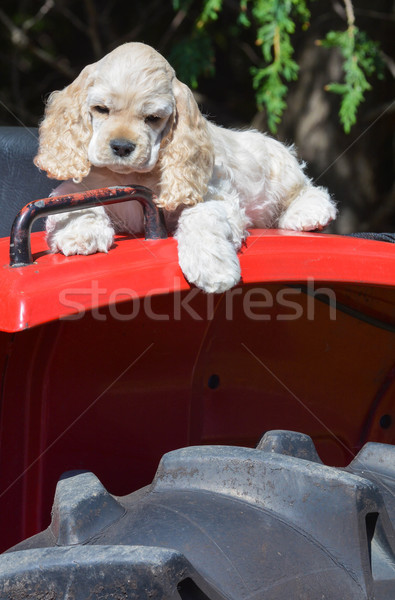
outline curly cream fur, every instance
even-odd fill
[[[181,204],[186,205],[194,205],[204,200],[214,164],[214,148],[209,135],[207,123],[201,114],[191,91],[187,86],[175,79],[173,79],[173,89],[176,102],[176,114],[170,140],[163,149],[161,159],[161,176],[159,205],[168,210],[173,210]]]
[[[92,133],[86,100],[92,67],[88,66],[84,69],[76,80],[62,91],[53,92],[48,99],[45,115],[39,129],[39,150],[34,162],[40,169],[46,171],[49,177],[59,180],[72,179],[79,183],[88,175],[91,167],[87,154],[87,149]]]
[[[240,270],[237,253],[249,227],[275,227],[299,230],[323,229],[336,215],[336,208],[326,189],[315,187],[297,159],[295,150],[258,131],[235,131],[219,127],[202,116],[190,90],[176,78],[175,72],[166,60],[151,47],[138,43],[128,43],[117,48],[98,62],[85,68],[79,77],[66,89],[51,95],[40,130],[40,148],[35,163],[52,177],[67,180],[54,191],[57,195],[116,185],[142,185],[152,189],[158,197],[158,204],[163,207],[167,223],[177,239],[180,265],[187,279],[207,292],[223,292],[239,282]],[[111,248],[115,231],[140,232],[143,226],[142,210],[138,203],[131,202],[69,214],[55,215],[47,220],[48,243],[53,251],[60,251],[67,255],[106,252]]]

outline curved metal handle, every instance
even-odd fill
[[[145,239],[167,239],[167,234],[162,210],[156,206],[155,201],[156,197],[151,190],[142,186],[115,186],[101,189],[42,199],[31,202],[21,209],[13,223],[10,238],[10,267],[17,267],[26,266],[33,263],[30,245],[30,234],[33,223],[36,219],[56,213],[69,212],[86,208],[113,204],[133,200],[142,204],[144,215]]]

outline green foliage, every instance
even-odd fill
[[[275,132],[287,105],[286,98],[289,83],[297,79],[299,68],[294,58],[294,51],[292,37],[299,25],[305,31],[309,26],[310,12],[308,0],[239,0],[239,13],[236,25],[242,29],[252,31],[255,36],[255,46],[260,49],[262,57],[262,65],[251,67],[252,84],[255,91],[258,109],[266,111],[269,130]],[[357,109],[364,98],[364,94],[372,88],[367,78],[374,74],[378,67],[379,59],[379,51],[378,44],[369,40],[366,34],[349,22],[347,31],[330,31],[320,44],[327,48],[338,48],[343,56],[344,82],[327,84],[326,89],[341,96],[341,105],[339,115],[344,130],[348,133],[356,120]],[[185,81],[196,87],[200,74],[214,74],[213,59],[214,55],[213,42],[204,32],[210,33],[210,25],[218,21],[224,9],[223,0],[186,0],[173,0],[174,9],[187,11],[193,5],[198,5],[199,11],[191,38],[183,40],[173,51],[172,56]]]
[[[204,27],[208,22],[217,20],[222,7],[222,0],[205,0],[202,13],[199,20],[197,25],[200,28]]]
[[[307,23],[310,13],[304,0],[246,0],[252,4],[252,15],[257,26],[257,37],[256,44],[261,48],[263,57],[266,65],[262,67],[255,67],[251,69],[258,107],[266,109],[269,127],[274,133],[286,107],[285,99],[288,88],[286,83],[297,79],[299,68],[293,57],[294,50],[291,41],[291,36],[295,31],[296,26],[295,20],[301,17],[303,24]]]
[[[358,107],[364,99],[364,94],[372,88],[367,79],[378,69],[380,75],[379,55],[378,44],[368,39],[365,33],[352,25],[345,31],[330,31],[321,43],[328,48],[338,48],[343,56],[344,83],[331,83],[326,86],[326,90],[341,95],[341,103],[339,114],[340,120],[346,133],[349,133],[352,126],[356,123]]]
[[[171,64],[175,66],[178,78],[186,83],[193,88],[198,88],[198,78],[202,76],[212,76],[214,73],[214,52],[212,44],[207,32],[198,30],[194,32],[191,37],[181,39],[172,49],[168,57]]]
[[[269,127],[274,133],[286,107],[287,83],[298,78],[298,66],[293,57],[293,47],[291,41],[291,35],[295,32],[296,26],[295,21],[300,19],[305,27],[310,17],[310,13],[305,0],[240,0],[240,12],[238,20],[239,25],[245,28],[254,28],[256,37],[256,46],[260,48],[263,58],[263,66],[251,68],[253,86],[256,91],[256,98],[259,109],[266,109]],[[222,6],[222,0],[204,0],[201,14],[196,26],[200,28],[206,26],[211,21],[217,20]]]
[[[325,31],[326,19],[317,20],[314,15],[321,15],[320,0],[304,0],[133,0],[133,11],[128,0],[88,0],[81,2],[74,0],[49,1],[45,0],[1,0],[0,15],[0,60],[3,77],[0,86],[0,101],[10,108],[9,113],[30,124],[36,123],[42,110],[42,100],[52,89],[61,89],[78,74],[85,64],[97,60],[116,45],[124,41],[141,40],[154,46],[168,58],[183,81],[195,88],[203,77],[211,77],[215,72],[215,61],[224,66],[214,83],[208,87],[227,100],[230,111],[239,110],[248,119],[255,96],[257,107],[265,112],[270,130],[275,132],[287,105],[286,98],[290,83],[298,78],[299,69],[294,50],[306,49],[306,42],[311,45],[311,38],[303,35],[311,21],[317,36],[326,38],[320,44],[329,50],[338,48],[343,58],[344,76],[340,82],[329,83],[327,90],[338,94],[340,99],[340,120],[347,133],[355,122],[358,108],[372,85],[371,76],[378,74],[379,48],[356,26],[352,0],[344,0],[345,31]]]
[[[298,66],[293,58],[293,49],[290,36],[295,32],[295,19],[301,19],[305,25],[311,15],[305,0],[240,0],[240,12],[238,20],[239,25],[246,28],[254,27],[256,31],[256,45],[261,48],[265,65],[261,67],[252,67],[251,71],[258,107],[266,109],[269,127],[272,131],[276,131],[277,126],[286,107],[285,97],[288,89],[286,83],[297,78],[298,72]],[[196,23],[196,28],[200,33],[214,21],[218,20],[222,7],[222,0],[204,0],[202,9]],[[192,68],[189,78],[196,87],[198,75],[206,69],[199,65],[199,60],[195,60],[190,63]],[[208,58],[210,62],[209,72],[213,72],[212,60],[213,52],[209,52],[209,44],[206,38],[203,52],[199,52],[199,56]],[[182,58],[183,64],[188,68],[188,61],[184,55],[188,42],[177,51],[176,61]],[[185,9],[185,0],[173,0],[173,5],[179,9]],[[199,43],[195,43],[194,48],[198,50]],[[192,43],[200,38],[195,38]],[[184,70],[181,63],[181,70]]]

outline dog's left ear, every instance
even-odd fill
[[[161,191],[158,204],[168,210],[174,210],[180,205],[194,205],[202,201],[207,191],[207,186],[212,174],[214,159],[214,149],[209,135],[207,122],[200,112],[196,102],[190,89],[175,78],[173,85],[173,90],[176,101],[176,110],[172,130],[161,152]]]

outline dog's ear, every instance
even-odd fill
[[[40,125],[39,132],[39,149],[34,161],[35,165],[46,172],[49,177],[60,180],[72,179],[78,183],[90,172],[90,166],[87,151],[92,132],[89,113],[86,100],[88,87],[92,80],[93,65],[86,66],[75,81],[61,91],[53,92],[48,100],[44,118]]]
[[[174,210],[180,205],[194,205],[202,201],[207,190],[207,186],[211,176],[214,162],[214,149],[209,135],[207,122],[201,114],[191,91],[187,86],[174,78],[173,89],[176,102],[176,110],[171,131],[161,151],[161,190],[158,204],[168,210]]]

